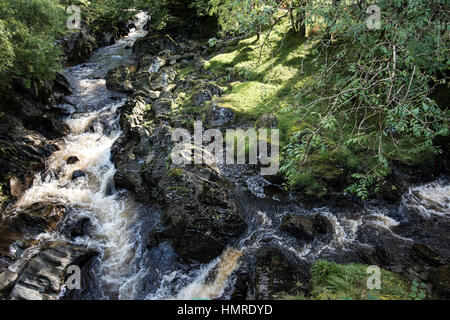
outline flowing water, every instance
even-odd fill
[[[207,265],[187,264],[180,261],[168,243],[163,243],[155,248],[145,248],[149,231],[159,218],[158,209],[141,206],[126,192],[114,189],[115,166],[111,161],[111,148],[122,132],[118,123],[120,108],[126,102],[126,96],[107,90],[105,78],[109,69],[132,62],[131,46],[136,39],[145,35],[142,27],[147,19],[146,14],[139,14],[136,29],[115,44],[98,50],[87,63],[68,68],[65,74],[75,92],[67,98],[70,104],[60,106],[74,113],[66,119],[71,132],[59,145],[60,149],[48,159],[46,171],[36,176],[32,188],[26,192],[17,205],[22,208],[41,201],[52,201],[66,203],[71,209],[64,223],[70,224],[88,218],[92,226],[88,234],[75,240],[69,239],[61,232],[40,235],[46,239],[71,241],[99,252],[98,258],[91,264],[89,272],[93,280],[78,298],[109,299],[199,299],[228,298],[235,279],[234,274],[245,257],[253,255],[260,246],[269,244],[282,250],[298,261],[310,261],[338,253],[349,252],[357,246],[367,245],[358,239],[358,230],[365,223],[390,231],[399,224],[399,218],[393,213],[410,209],[425,217],[435,215],[445,218],[449,218],[449,183],[439,182],[414,188],[404,197],[401,208],[391,210],[382,205],[369,205],[361,212],[331,209],[327,207],[310,208],[284,200],[280,200],[281,196],[267,196],[264,191],[270,183],[260,176],[254,176],[247,179],[245,183],[251,194],[245,195],[246,215],[249,228],[236,246],[226,249],[222,255]],[[305,244],[280,232],[279,228],[283,216],[291,213],[306,215],[320,214],[328,218],[334,228],[330,239],[319,239]],[[74,180],[72,174],[79,169],[86,175]],[[67,159],[74,156],[80,160],[73,164],[67,164]]]
[[[75,92],[67,98],[73,106],[74,113],[66,120],[70,128],[70,133],[59,146],[60,150],[56,152],[48,159],[46,172],[38,175],[33,183],[33,187],[26,192],[17,205],[22,208],[40,201],[52,201],[65,203],[72,208],[67,219],[77,221],[88,217],[92,226],[89,236],[78,238],[75,242],[101,253],[95,266],[93,272],[98,284],[96,298],[105,299],[112,298],[125,299],[138,298],[139,282],[146,270],[140,267],[144,240],[140,239],[148,210],[135,202],[131,197],[122,192],[115,192],[113,182],[115,168],[111,160],[111,147],[121,133],[119,123],[119,109],[126,101],[126,96],[107,91],[105,78],[107,71],[122,64],[130,63],[131,56],[130,47],[136,39],[145,35],[142,27],[147,19],[145,14],[138,15],[137,27],[125,38],[111,46],[99,49],[87,63],[66,69],[66,76]],[[79,170],[86,175],[72,181],[72,173]],[[64,235],[57,233],[41,237],[61,239]],[[65,161],[70,157],[77,157],[79,161],[71,165]]]

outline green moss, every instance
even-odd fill
[[[184,171],[184,170],[179,168],[175,168],[171,170],[170,170],[168,174],[169,177],[178,178],[179,178],[183,175]]]
[[[267,97],[275,91],[276,87],[272,85],[252,81],[247,82],[237,82],[232,84],[232,90],[227,94],[225,94],[222,100],[222,106],[232,110],[241,118],[247,120],[255,120],[267,110],[268,105],[265,101]]]
[[[180,79],[183,79],[187,77],[187,76],[195,71],[195,68],[191,65],[189,65],[181,69],[177,70],[177,74]]]

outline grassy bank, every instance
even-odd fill
[[[320,260],[315,263],[311,270],[311,289],[310,296],[285,296],[281,295],[279,299],[298,300],[303,300],[307,299],[318,300],[420,300],[426,298],[426,292],[421,284],[413,283],[391,272],[380,269],[380,284],[379,288],[369,289],[367,284],[369,278],[374,272],[368,272],[368,266],[360,264],[346,264],[346,265]]]

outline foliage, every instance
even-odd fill
[[[408,296],[408,300],[422,300],[426,298],[426,285],[423,283],[419,283],[415,281],[413,281],[411,287],[411,291],[409,295]]]
[[[202,5],[208,8],[206,11],[210,14],[218,17],[219,25],[221,26],[223,34],[232,34],[236,36],[243,35],[247,36],[256,33],[259,35],[263,29],[269,26],[274,15],[277,11],[277,2],[273,0],[266,0],[262,1],[258,0],[211,0],[205,4],[205,1],[196,1],[204,3]],[[198,3],[196,7],[200,7]]]
[[[431,97],[435,85],[448,86],[449,51],[448,46],[449,5],[446,0],[384,0],[377,2],[381,12],[381,29],[371,30],[366,23],[369,1],[262,1],[210,0],[209,13],[218,15],[224,33],[248,36],[266,31],[261,42],[258,36],[241,41],[236,48],[211,59],[206,66],[218,74],[224,74],[227,82],[238,80],[285,83],[275,95],[256,105],[258,109],[273,112],[269,107],[279,102],[278,115],[289,115],[292,120],[280,121],[287,143],[282,153],[282,170],[290,186],[304,190],[309,194],[324,195],[332,188],[351,192],[363,198],[367,198],[378,191],[378,184],[391,173],[394,165],[409,166],[425,166],[433,164],[433,159],[442,152],[435,141],[439,137],[448,137],[448,108],[437,104]],[[269,11],[261,31],[256,17],[261,8]],[[304,33],[295,33],[303,28],[307,30],[308,39],[303,38]],[[237,100],[234,109],[242,110]]]
[[[3,91],[13,78],[21,78],[28,86],[33,78],[44,78],[50,76],[60,69],[61,51],[55,44],[55,40],[59,34],[63,31],[64,13],[63,8],[57,0],[0,0],[0,54],[1,58],[0,67],[0,91]]]
[[[296,103],[294,108],[303,121],[315,122],[315,126],[293,135],[287,149],[283,170],[293,185],[297,176],[307,167],[312,154],[332,154],[344,148],[352,153],[370,155],[371,159],[351,174],[354,183],[346,189],[364,199],[377,190],[377,183],[390,173],[393,164],[412,165],[429,163],[429,159],[441,152],[434,142],[437,136],[448,136],[448,110],[439,108],[435,101],[429,98],[435,84],[449,82],[444,74],[450,64],[448,52],[448,20],[449,6],[443,1],[430,0],[402,1],[383,0],[376,3],[380,6],[383,17],[380,30],[369,30],[365,22],[367,3],[360,6],[350,6],[345,0],[333,6],[326,2],[311,1],[305,9],[312,14],[307,20],[312,27],[321,28],[317,36],[322,40],[317,43],[314,51],[315,83],[307,92],[301,91],[298,96],[310,95],[309,103]]]
[[[356,300],[405,300],[409,298],[408,294],[409,282],[401,277],[391,272],[381,269],[381,273],[380,277],[381,283],[380,289],[367,289],[367,279],[371,275],[367,273],[367,265],[357,264],[338,264],[324,260],[320,260],[315,262],[311,269],[311,283],[312,287],[310,299],[326,300],[331,299]]]

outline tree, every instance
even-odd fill
[[[61,34],[64,24],[64,10],[57,0],[0,0],[0,53],[2,57],[0,64],[0,90],[4,90],[12,78],[22,78],[27,85],[34,78],[44,78],[52,75],[60,69],[61,51],[59,47],[55,45],[55,39]]]

